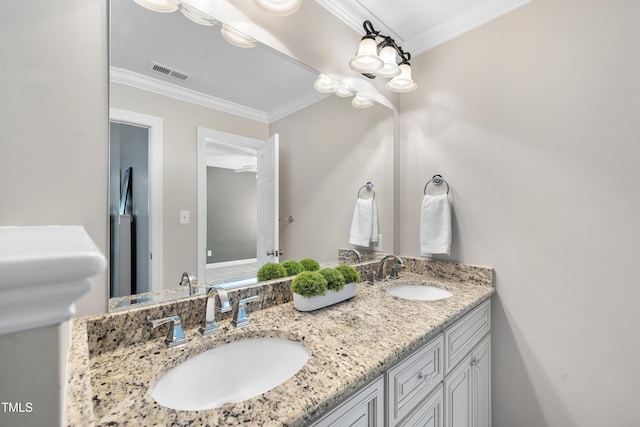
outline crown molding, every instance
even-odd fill
[[[161,95],[192,103],[216,110],[264,123],[269,123],[269,118],[266,112],[244,106],[182,87],[127,70],[115,67],[110,67],[110,81],[114,83],[124,84]]]
[[[457,17],[425,31],[410,39],[403,39],[383,24],[383,19],[377,17],[357,1],[353,2],[334,0],[317,0],[320,4],[360,34],[364,33],[362,23],[366,20],[374,21],[374,27],[391,36],[407,51],[411,52],[414,57],[432,48],[448,41],[488,22],[525,4],[533,0],[486,0],[480,5]]]
[[[279,107],[268,112],[268,116],[269,122],[272,123],[306,107],[316,103],[331,95],[331,94],[316,92],[315,93],[311,93],[288,104],[279,106]]]
[[[405,48],[416,55],[420,54],[485,24],[533,0],[493,0],[485,2],[481,6],[474,8],[463,14],[455,18],[422,33],[405,42]]]
[[[399,35],[385,25],[381,19],[376,16],[365,7],[358,1],[324,0],[317,0],[317,2],[359,33],[364,35],[364,31],[363,24],[365,20],[371,21],[376,29],[390,36],[399,44],[404,44],[405,42]]]

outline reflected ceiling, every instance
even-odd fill
[[[179,11],[171,13],[158,13],[141,7],[132,0],[111,0],[112,33],[111,38],[111,54],[112,78],[118,78],[115,68],[124,69],[155,80],[184,88],[214,98],[264,113],[270,121],[327,97],[314,90],[313,84],[317,77],[317,72],[259,43],[255,48],[240,48],[227,43],[220,34],[220,23],[210,26],[199,25],[189,20]],[[185,82],[148,69],[152,61],[190,76]]]

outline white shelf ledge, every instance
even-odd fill
[[[91,285],[88,279],[104,270],[106,266],[105,258],[82,226],[34,226],[32,227],[0,227],[0,334],[4,334],[62,323],[72,317],[75,312],[74,302],[88,291]]]

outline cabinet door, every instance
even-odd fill
[[[445,427],[472,427],[472,419],[473,383],[472,368],[470,362],[470,357],[462,362],[445,380]]]
[[[366,387],[352,396],[312,425],[315,427],[382,427],[384,423],[384,381],[382,376],[380,376]]]
[[[491,427],[491,389],[490,380],[491,376],[490,363],[490,334],[488,334],[462,361],[445,379],[445,427]]]
[[[483,341],[472,353],[472,357],[471,361],[472,369],[474,394],[473,427],[491,427],[491,357],[490,334]]]

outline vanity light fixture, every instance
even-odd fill
[[[362,24],[366,34],[362,38],[356,56],[349,62],[349,66],[355,71],[362,73],[365,76],[372,79],[378,76],[393,79],[385,84],[386,89],[396,92],[409,92],[417,89],[417,84],[412,80],[410,62],[411,54],[405,51],[389,36],[384,35],[375,29],[370,21],[367,20]],[[382,38],[381,42],[377,43],[375,38]]]
[[[301,4],[301,0],[254,0],[254,3],[259,7],[265,11],[271,14],[278,16],[287,16],[292,14],[296,12],[299,8]]]

